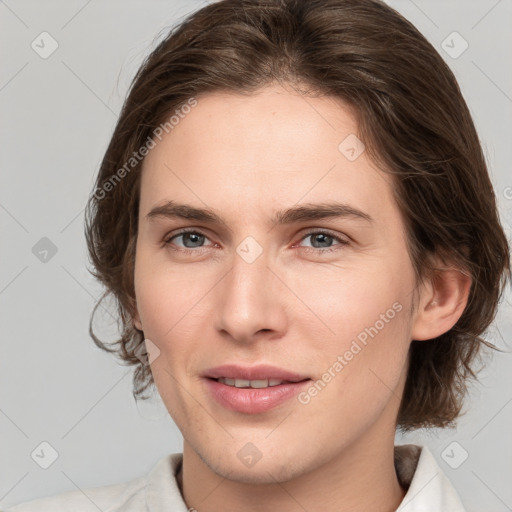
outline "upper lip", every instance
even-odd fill
[[[297,382],[309,379],[309,377],[277,367],[269,365],[261,365],[246,367],[234,364],[226,364],[205,370],[202,377],[213,378],[225,378],[251,380],[277,379],[292,382]]]

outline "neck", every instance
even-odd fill
[[[377,512],[395,512],[407,492],[400,486],[394,467],[394,430],[390,441],[389,436],[382,437],[382,432],[377,444],[366,438],[348,448],[321,466],[288,481],[257,484],[240,482],[222,477],[211,470],[186,441],[184,442],[183,465],[177,478],[183,498],[188,506],[201,512],[217,512],[221,510],[225,512],[272,512],[276,510],[283,512],[303,512],[303,510],[321,510],[325,512],[366,512],[370,510]]]

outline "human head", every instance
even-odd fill
[[[467,377],[471,375],[473,362],[484,341],[480,337],[493,319],[510,268],[507,240],[499,223],[494,194],[473,122],[452,72],[424,37],[408,22],[383,3],[372,0],[252,1],[222,0],[202,8],[169,33],[145,61],[135,77],[99,171],[95,193],[90,197],[86,235],[95,275],[117,299],[122,331],[116,352],[123,361],[137,366],[134,378],[137,396],[152,383],[151,371],[135,354],[145,336],[132,325],[136,309],[134,277],[141,175],[144,158],[140,149],[157,141],[158,127],[169,121],[171,114],[180,117],[193,99],[217,90],[250,96],[271,83],[291,84],[306,97],[335,97],[349,105],[357,121],[358,137],[364,142],[366,155],[392,179],[394,197],[403,216],[408,251],[418,283],[435,279],[437,266],[454,267],[472,277],[468,303],[455,326],[434,339],[411,342],[409,368],[397,423],[403,428],[450,425],[460,412]],[[95,337],[97,345],[108,348]],[[133,157],[133,165],[124,166]]]

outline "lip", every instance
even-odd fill
[[[225,365],[214,367],[204,372],[202,376],[212,379],[215,379],[223,377],[228,378],[251,380],[259,380],[272,378],[292,382],[300,382],[310,377],[296,373],[270,365],[260,365],[249,367],[245,367],[234,364],[225,364]]]
[[[311,382],[311,378],[286,370],[268,365],[260,365],[252,367],[244,367],[237,365],[223,365],[208,370],[204,373],[203,378],[207,391],[217,403],[229,410],[247,414],[254,414],[263,413],[274,408],[295,396],[306,386]],[[224,384],[214,379],[224,377],[234,379],[259,380],[272,378],[288,381],[278,385],[265,388],[238,388]]]
[[[298,394],[301,390],[311,382],[310,379],[299,382],[291,382],[265,388],[238,388],[224,384],[210,378],[205,378],[204,381],[207,389],[211,396],[222,406],[232,411],[249,414],[255,414],[262,413],[274,408]]]

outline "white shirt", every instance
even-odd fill
[[[176,475],[182,462],[183,453],[172,453],[159,460],[150,472],[145,476],[120,484],[78,490],[25,502],[6,510],[5,512],[96,512],[100,510],[104,512],[185,512],[189,510],[182,497],[176,479]],[[415,445],[397,445],[395,449],[395,467],[400,484],[407,489],[406,495],[396,512],[466,512],[456,491],[442,471],[428,448]]]

